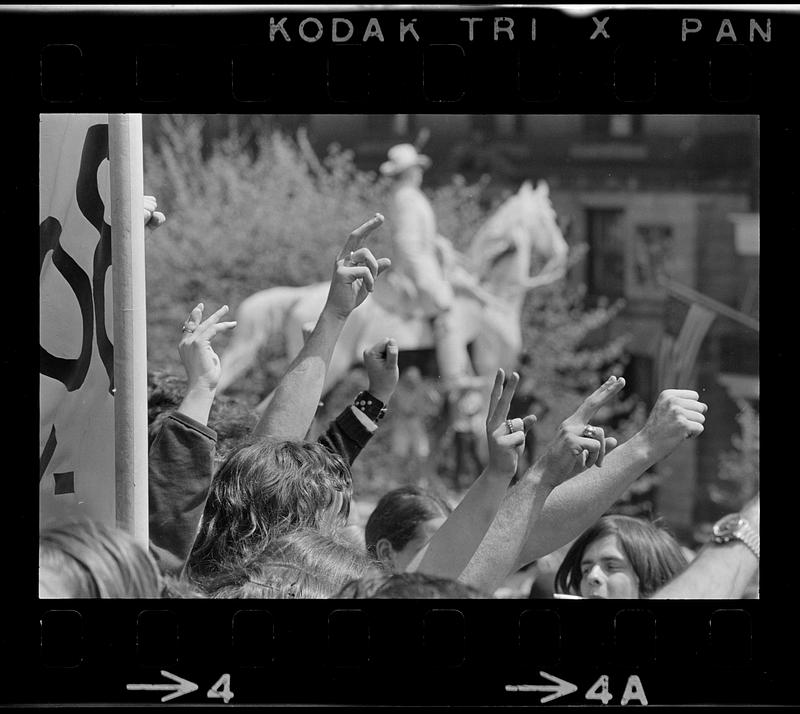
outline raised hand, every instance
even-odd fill
[[[165,216],[163,213],[156,211],[157,203],[155,196],[143,196],[144,216],[144,223],[145,227],[154,230],[160,226],[166,221]]]
[[[388,258],[376,259],[370,250],[363,245],[369,235],[383,224],[384,220],[382,214],[377,214],[354,230],[349,236],[344,246],[337,256],[326,306],[342,319],[346,317],[365,300],[368,294],[373,291],[376,277],[392,264]]]
[[[211,346],[211,339],[218,334],[236,326],[236,321],[218,322],[228,311],[228,305],[223,306],[204,321],[202,320],[204,307],[203,303],[199,303],[192,311],[183,328],[183,335],[178,348],[181,360],[187,373],[189,391],[197,388],[214,391],[218,383],[221,372],[220,359]]]
[[[696,437],[704,431],[705,416],[708,406],[699,400],[699,394],[692,390],[669,389],[661,392],[644,426],[638,435],[644,439],[651,452],[651,456],[654,463],[662,459],[670,453],[687,438]]]
[[[396,388],[399,378],[398,360],[399,352],[397,342],[392,338],[387,338],[369,349],[364,351],[363,358],[368,377],[368,391],[386,405],[394,392]]]
[[[560,424],[555,437],[547,446],[545,452],[536,464],[543,470],[543,479],[553,487],[595,465],[601,466],[606,453],[617,445],[617,440],[612,437],[606,438],[602,429],[589,423],[600,408],[616,397],[625,385],[625,379],[611,376],[603,385],[592,393],[578,408],[574,413]]]
[[[507,417],[511,402],[520,379],[519,374],[514,371],[504,387],[505,374],[502,369],[498,369],[490,397],[486,426],[489,456],[488,472],[512,477],[516,472],[519,458],[524,450],[525,437],[537,418],[533,415],[509,420]]]

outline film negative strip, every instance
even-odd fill
[[[614,252],[614,213],[624,192],[645,194],[639,205],[642,246],[658,246],[618,276],[610,262],[595,265],[588,280],[640,297],[643,322],[653,303],[653,260],[661,245],[715,229],[712,211],[760,212],[762,232],[791,239],[797,193],[798,126],[794,109],[800,24],[797,6],[664,7],[540,6],[173,6],[166,7],[20,6],[0,10],[9,150],[20,154],[6,192],[9,235],[25,235],[38,202],[41,115],[126,112],[154,115],[269,115],[295,129],[314,116],[321,141],[338,142],[376,170],[388,147],[430,131],[431,155],[451,132],[460,133],[461,150],[445,167],[474,178],[505,172],[519,181],[529,169],[580,216],[581,229]],[[603,600],[552,598],[359,600],[39,599],[35,590],[37,495],[19,472],[8,497],[8,595],[0,628],[4,706],[120,706],[377,705],[449,707],[496,706],[795,706],[800,704],[791,652],[798,625],[786,565],[776,561],[782,539],[772,525],[764,534],[767,565],[760,573],[757,599]],[[786,346],[758,340],[716,346],[735,368],[752,356],[756,369],[727,370],[759,376],[759,353],[769,362],[769,375],[788,373]],[[768,488],[768,523],[782,523],[796,490],[786,462]],[[701,241],[679,249],[675,260],[720,261],[710,279],[725,282],[737,259]],[[640,183],[672,194],[745,197],[718,210],[712,200],[665,203]],[[20,375],[32,370],[35,314],[22,325]],[[770,286],[783,285],[793,260],[770,265]],[[673,343],[676,366],[693,344],[689,330]],[[15,412],[13,433],[25,434],[35,415]],[[590,206],[565,199],[597,187],[604,187]],[[74,489],[70,473],[55,474],[55,495]],[[675,214],[690,209],[699,216],[689,229]],[[33,410],[31,391],[21,385],[18,402]],[[746,393],[748,381],[734,376],[728,381]],[[751,326],[743,309],[730,317]],[[696,471],[718,467],[708,461],[694,465]],[[32,289],[24,304],[40,304]],[[18,241],[20,265],[28,258]]]

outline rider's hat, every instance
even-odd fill
[[[388,152],[388,160],[382,163],[380,167],[381,174],[389,176],[393,176],[414,166],[420,166],[424,169],[431,165],[431,161],[429,157],[418,153],[415,147],[411,144],[406,144],[393,145]]]

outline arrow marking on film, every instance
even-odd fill
[[[199,685],[163,670],[162,669],[160,672],[162,676],[173,680],[177,684],[126,684],[127,690],[139,690],[172,691],[172,693],[168,694],[161,698],[161,702],[167,701],[197,690]]]
[[[543,671],[539,671],[540,676],[547,679],[556,684],[554,685],[543,684],[537,685],[522,684],[518,685],[506,685],[506,691],[532,691],[553,692],[542,698],[540,703],[544,703],[577,691],[577,686],[558,677],[549,674]]]

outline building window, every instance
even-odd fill
[[[664,292],[659,280],[669,275],[671,271],[670,267],[674,256],[674,242],[672,226],[664,224],[651,224],[647,225],[637,225],[634,232],[632,292],[644,296],[663,297]]]
[[[587,209],[586,219],[588,245],[589,243],[587,287],[591,295],[615,298],[625,296],[625,241],[622,222],[624,211],[620,209],[593,209]]]
[[[642,133],[642,115],[584,115],[584,134],[588,137],[594,139],[632,139],[640,137]]]

